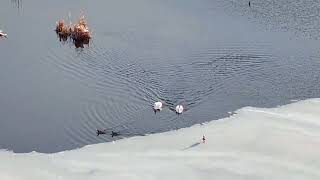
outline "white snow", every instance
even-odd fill
[[[296,180],[320,179],[320,99],[311,99],[271,109],[246,107],[239,110],[233,116],[216,121],[212,121],[203,125],[195,125],[191,127],[169,132],[150,135],[142,137],[134,137],[121,140],[111,143],[106,143],[87,146],[79,149],[51,154],[32,153],[18,154],[6,151],[0,151],[0,179],[5,180],[41,180],[45,179],[86,180],[90,179],[143,180],[211,180],[215,179],[224,180],[234,179],[239,180],[257,179],[274,180]],[[206,135],[206,143],[201,143],[202,135]]]

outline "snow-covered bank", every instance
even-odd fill
[[[312,99],[270,109],[247,107],[239,110],[231,117],[201,125],[197,125],[180,130],[140,137],[129,138],[110,143],[91,145],[79,149],[52,154],[29,153],[25,154],[17,154],[5,151],[0,152],[0,176],[2,180],[13,179],[24,179],[28,180],[47,179],[64,179],[68,180],[91,179],[135,179],[139,180],[166,179],[188,179],[192,180],[233,179],[291,179],[320,179],[320,99]],[[207,138],[206,144],[200,143],[203,133]]]

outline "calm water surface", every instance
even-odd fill
[[[228,113],[245,106],[268,107],[284,104],[293,100],[319,97],[320,71],[319,46],[319,6],[316,1],[306,0],[283,0],[275,2],[271,0],[252,1],[250,9],[246,0],[207,0],[203,1],[181,0],[172,1],[166,0],[102,0],[94,1],[84,0],[56,1],[42,0],[2,0],[0,8],[0,28],[9,34],[7,39],[0,39],[0,148],[21,152],[39,151],[44,152],[55,152],[112,140],[110,136],[95,136],[96,128],[108,128],[122,132],[124,137],[167,131],[227,116]],[[81,15],[85,15],[93,32],[93,38],[89,45],[79,49],[69,42],[60,42],[53,30],[58,19],[63,18],[67,21],[74,21]],[[161,113],[154,114],[151,107],[154,101],[164,101],[169,105]],[[183,104],[188,111],[178,117],[171,109],[177,104]]]

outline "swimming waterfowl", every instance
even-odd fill
[[[121,135],[120,134],[120,132],[118,132],[112,131],[111,134],[112,137],[117,136]]]
[[[99,136],[101,134],[106,134],[107,133],[106,130],[101,130],[97,129],[96,132],[97,136]]]
[[[175,109],[175,110],[177,114],[181,114],[182,113],[184,109],[182,105],[177,105]]]
[[[157,102],[155,102],[153,108],[155,112],[157,111],[161,111],[163,106],[163,103],[159,101]]]
[[[0,31],[0,37],[7,37],[7,34],[5,33],[1,30]]]

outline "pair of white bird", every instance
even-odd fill
[[[160,102],[155,102],[153,108],[155,111],[161,111],[163,107],[163,103],[159,101]],[[182,105],[177,105],[175,108],[175,112],[178,114],[182,114],[182,113],[184,109]]]
[[[7,37],[7,34],[5,33],[1,30],[0,31],[0,37]]]

